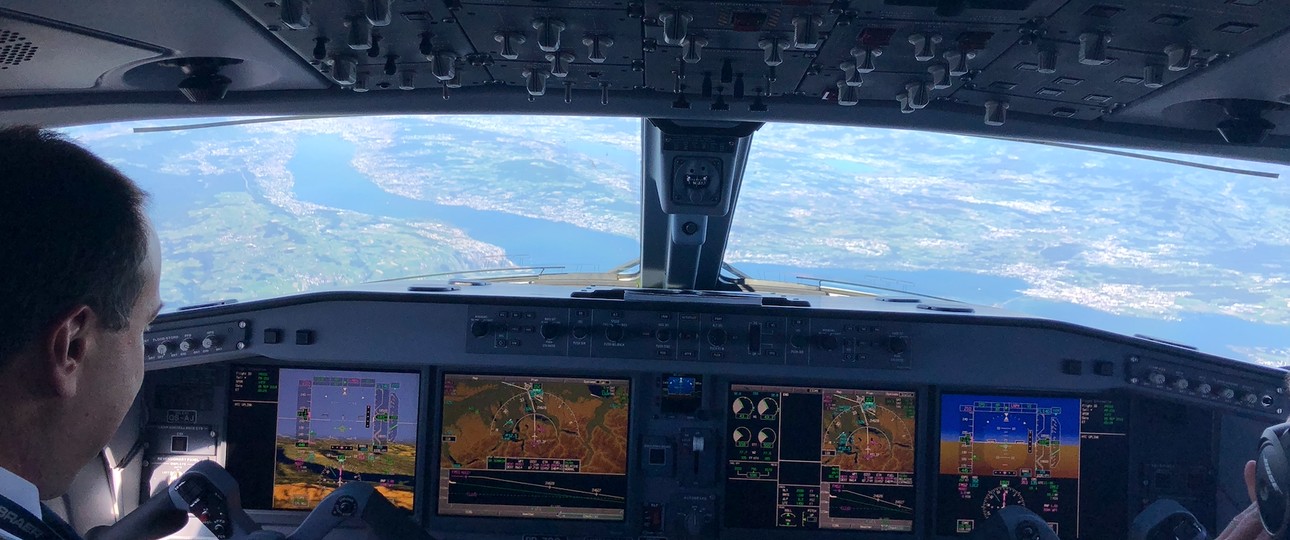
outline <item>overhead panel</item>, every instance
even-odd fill
[[[164,51],[152,45],[0,9],[0,92],[13,93],[90,89],[95,87],[104,73],[123,65],[159,56]]]

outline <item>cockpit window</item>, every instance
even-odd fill
[[[324,118],[238,124],[229,119],[142,122],[75,127],[65,130],[141,184],[152,196],[150,212],[165,250],[162,295],[168,304],[179,306],[231,298],[245,300],[370,281],[455,271],[561,265],[564,271],[593,272],[610,270],[639,256],[640,119],[494,116],[402,116],[398,117]],[[235,125],[135,133],[135,128],[218,123],[226,121]]]
[[[725,260],[752,277],[792,281],[804,276],[954,298],[1130,334],[1141,334],[1192,345],[1209,352],[1277,366],[1290,365],[1290,167],[1193,156],[1151,154],[1158,157],[1281,174],[1272,179],[1060,147],[921,132],[769,123],[755,135]]]

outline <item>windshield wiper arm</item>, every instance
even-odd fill
[[[548,272],[554,270],[564,270],[565,266],[528,266],[524,267],[507,267],[487,269],[462,270],[384,279],[369,281],[364,283],[381,283],[454,276],[466,276],[484,274],[499,274],[491,277],[496,278],[536,277],[548,274],[565,273],[563,272]]]
[[[824,290],[826,283],[845,286],[858,287],[866,289],[910,295],[925,298],[957,303],[965,303],[958,300],[926,294],[856,282],[825,278],[821,278],[806,276],[796,276],[796,279],[806,281],[814,281],[820,290]],[[853,292],[864,292],[857,290]]]

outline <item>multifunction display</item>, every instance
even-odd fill
[[[1127,405],[1113,401],[1059,397],[968,395],[946,394],[941,398],[940,475],[938,486],[937,529],[940,534],[969,534],[1004,506],[1023,505],[1041,517],[1062,539],[1124,537],[1098,528],[1113,526],[1108,519],[1080,521],[1080,515],[1105,516],[1124,513],[1125,486],[1113,487],[1113,482],[1125,478]],[[1102,481],[1102,490],[1090,485]]]
[[[412,511],[414,507],[420,377],[417,373],[242,367],[233,370],[229,439],[228,468],[242,486],[244,505],[250,509],[311,510],[337,487],[352,481],[370,483],[394,504]]]
[[[630,385],[628,380],[610,379],[446,374],[443,381],[442,420],[438,512],[443,515],[495,516],[538,518],[623,520],[627,495],[627,459]]]
[[[725,526],[741,528],[836,529],[883,531],[912,531],[915,512],[915,472],[916,396],[914,392],[735,384],[731,386],[727,405]]]

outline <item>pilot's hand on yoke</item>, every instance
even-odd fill
[[[1217,538],[1217,540],[1271,540],[1271,536],[1263,528],[1255,498],[1255,461],[1248,461],[1244,469],[1244,477],[1249,497],[1252,502],[1250,506],[1235,517],[1226,528]]]

